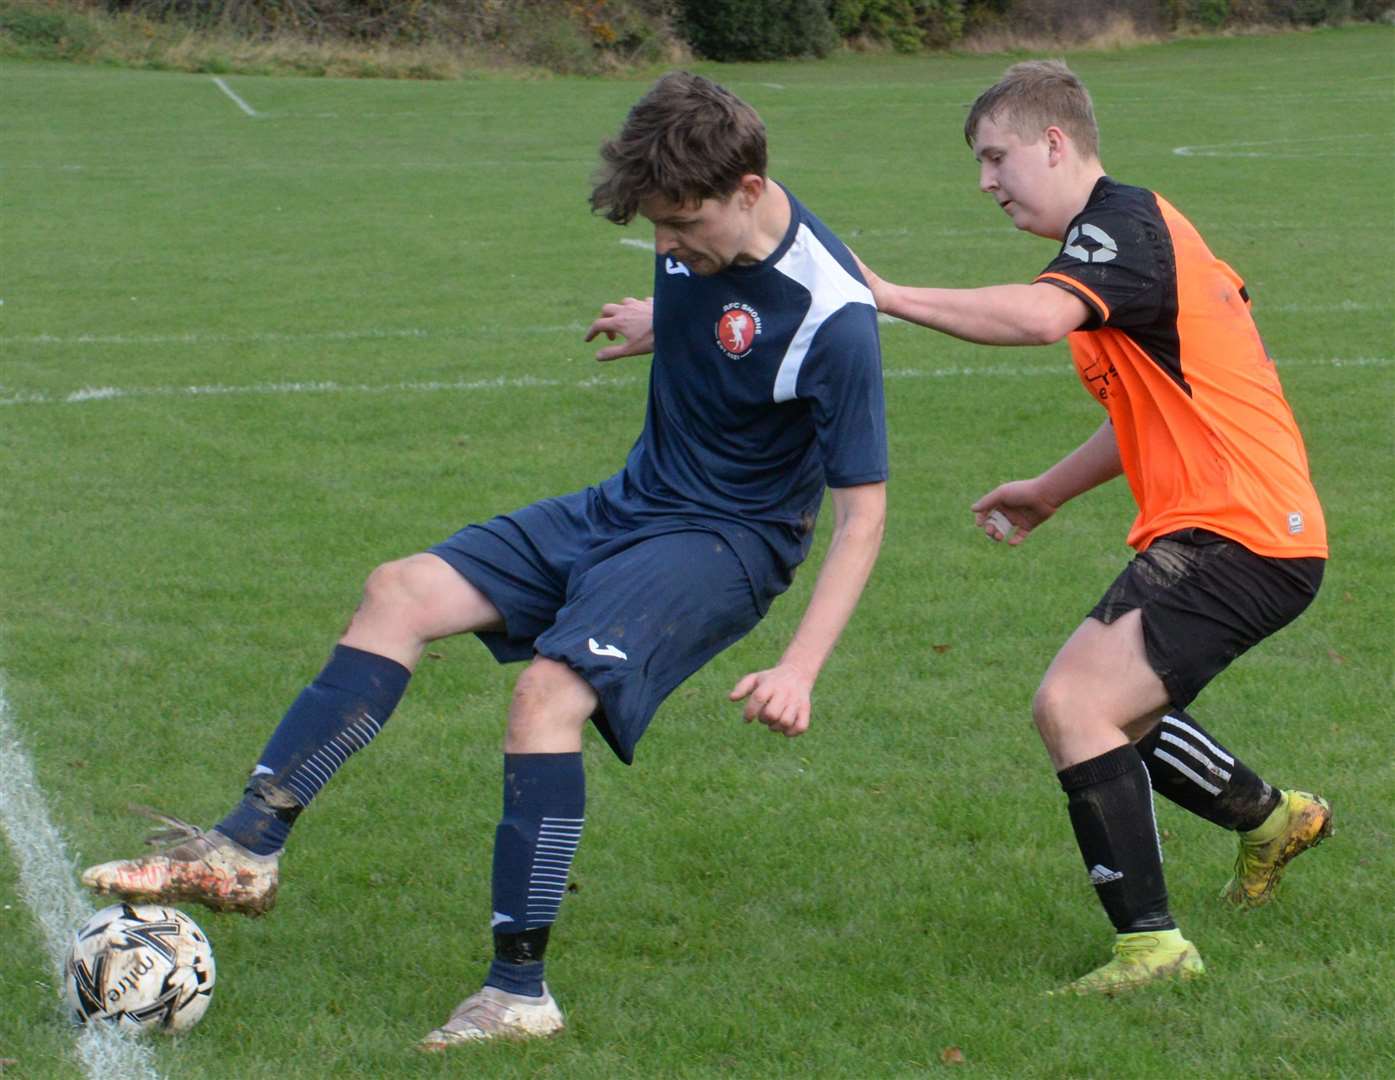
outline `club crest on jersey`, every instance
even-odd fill
[[[749,305],[739,302],[731,302],[723,306],[723,312],[715,325],[717,345],[725,355],[732,359],[739,359],[748,353],[755,339],[763,331],[760,315]]]

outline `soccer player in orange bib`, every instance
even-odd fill
[[[867,275],[880,311],[969,341],[1005,345],[1048,344],[1067,338],[1081,384],[1107,411],[1107,419],[1084,443],[1037,477],[1000,484],[972,505],[976,523],[993,540],[1019,546],[1067,501],[1123,473],[1140,509],[1127,538],[1137,555],[1056,654],[1033,699],[1033,717],[1067,796],[1070,819],[1091,881],[1117,933],[1113,959],[1063,988],[1072,993],[1113,993],[1160,980],[1201,975],[1205,967],[1170,915],[1150,789],[1240,837],[1236,871],[1223,895],[1236,905],[1253,908],[1271,899],[1287,862],[1331,832],[1331,811],[1323,798],[1270,786],[1185,711],[1204,686],[1235,658],[1297,617],[1317,594],[1327,556],[1324,517],[1309,476],[1303,441],[1251,315],[1249,295],[1240,276],[1212,253],[1191,223],[1154,191],[1121,183],[1104,173],[1091,98],[1079,79],[1060,61],[1016,64],[970,108],[964,133],[980,167],[980,184],[1021,230],[1061,242],[1060,252],[1032,283],[969,289],[909,288]]]

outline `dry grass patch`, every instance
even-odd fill
[[[954,51],[976,55],[1051,52],[1067,48],[1085,50],[1115,50],[1160,43],[1172,36],[1157,31],[1140,29],[1132,18],[1123,14],[1113,14],[1100,23],[1089,25],[1082,24],[1073,32],[1050,34],[1031,29],[1021,30],[1001,25],[976,30],[955,44]]]

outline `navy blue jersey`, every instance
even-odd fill
[[[787,575],[806,556],[825,485],[841,487],[885,481],[889,470],[879,341],[874,300],[845,245],[790,194],[791,223],[779,247],[765,260],[702,277],[669,257],[656,257],[654,296],[654,348],[646,423],[621,472],[601,486],[607,499],[627,517],[679,516],[720,532],[740,552],[749,546],[751,530],[768,546]]]

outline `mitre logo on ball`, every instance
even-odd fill
[[[732,302],[725,305],[716,325],[716,337],[719,348],[731,359],[739,359],[748,353],[756,337],[761,333],[762,325],[760,315],[749,305],[739,302]]]

